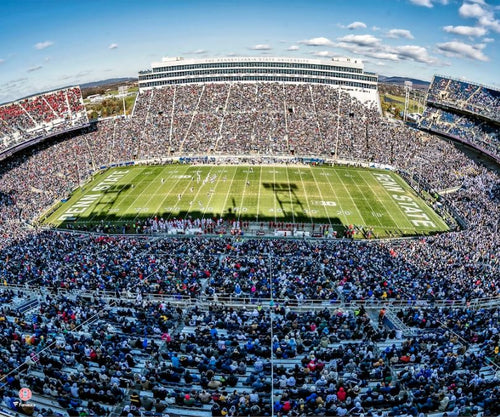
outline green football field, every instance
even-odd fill
[[[136,166],[112,168],[98,174],[88,183],[74,192],[67,201],[61,203],[41,222],[57,227],[103,223],[114,225],[132,224],[137,220],[158,216],[164,219],[183,218],[218,217],[253,222],[283,222],[328,225],[340,230],[349,225],[356,225],[366,230],[373,229],[374,234],[379,237],[398,235],[427,234],[448,229],[442,219],[416,195],[412,189],[396,174],[390,171],[352,167],[310,166],[251,166],[189,165],[180,164],[161,166]]]

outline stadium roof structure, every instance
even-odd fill
[[[163,57],[160,62],[152,63],[153,68],[164,66],[166,63],[181,62],[185,64],[200,63],[218,63],[235,62],[239,63],[244,62],[273,62],[277,63],[282,62],[302,64],[320,64],[329,65],[333,62],[346,64],[348,66],[355,68],[363,69],[363,64],[362,60],[348,57],[334,57],[328,60],[322,59],[312,59],[288,57],[260,57],[242,56],[240,57],[228,57],[198,58],[193,58],[187,59],[183,57]]]

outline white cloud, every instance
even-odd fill
[[[207,53],[207,50],[202,49],[198,49],[193,51],[187,52],[187,54],[203,54]]]
[[[498,19],[494,19],[492,15],[488,15],[490,16],[484,16],[479,19],[479,24],[498,33],[500,33],[500,22]]]
[[[267,51],[272,49],[270,45],[266,44],[258,44],[249,48],[249,49],[254,50],[258,50]]]
[[[461,7],[459,9],[459,15],[465,18],[479,18],[483,16],[488,12],[480,6],[478,3],[463,3]]]
[[[109,49],[116,49],[118,48],[118,44],[114,43],[113,43],[109,45],[108,48]]]
[[[390,61],[394,62],[405,61],[414,61],[436,66],[441,66],[446,64],[436,57],[431,56],[425,47],[417,45],[406,45],[394,46],[383,43],[381,39],[369,34],[350,34],[337,38],[335,42],[325,37],[313,38],[299,43],[314,46],[333,47],[346,51],[354,56],[369,58],[374,58],[381,61]],[[403,38],[413,37],[410,31],[403,29],[393,29],[391,36]],[[324,49],[311,54],[315,56],[336,56],[336,54]]]
[[[75,83],[84,82],[90,78],[85,76],[87,76],[93,72],[92,70],[82,70],[75,74],[67,75],[67,74],[62,77],[61,76],[61,80],[72,80],[71,82]],[[113,70],[109,69],[105,69],[104,72],[110,72]]]
[[[83,77],[93,72],[90,70],[83,70],[79,72],[73,77],[78,78]]]
[[[43,42],[39,42],[34,45],[34,48],[38,50],[42,50],[47,48],[53,45],[55,43],[51,41],[45,41]]]
[[[443,27],[443,30],[448,33],[458,34],[459,35],[476,37],[485,35],[487,31],[484,27],[462,26],[453,26],[450,25]]]
[[[400,60],[398,54],[393,52],[375,51],[368,51],[364,54],[367,56],[379,59],[383,59],[391,61],[398,61]]]
[[[386,65],[388,64],[382,61],[374,61],[369,59],[365,59],[363,62],[368,65],[372,65],[384,67],[384,66],[388,66]]]
[[[399,38],[414,39],[414,37],[409,30],[401,29],[392,29],[387,33],[387,37],[395,39]]]
[[[295,45],[291,45],[291,46],[287,48],[287,51],[296,51],[300,49],[299,46]]]
[[[379,39],[369,35],[350,35],[337,39],[340,41],[335,46],[346,50],[353,54],[360,55],[367,57],[396,62],[408,60],[418,62],[435,65],[440,65],[444,64],[434,57],[430,56],[426,48],[422,46],[414,45],[391,46],[383,43]]]
[[[28,78],[24,77],[19,79],[10,80],[1,84],[0,85],[0,90],[3,95],[0,99],[0,103],[6,101],[6,97],[10,97],[11,101],[21,96],[25,95],[24,92],[26,87],[29,83]]]
[[[333,42],[327,38],[323,37],[317,37],[307,40],[301,41],[298,43],[304,44],[310,46],[334,46]]]
[[[486,43],[491,43],[495,41],[495,39],[491,38],[483,38],[482,41]]]
[[[415,5],[420,6],[431,8],[433,7],[431,0],[410,0],[411,3]]]
[[[327,57],[335,55],[332,52],[328,51],[324,50],[326,51],[316,51],[312,53],[312,55],[320,57]]]
[[[8,89],[12,87],[13,85],[16,89],[20,83],[23,83],[29,79],[25,77],[24,77],[22,78],[11,80],[0,85],[0,89]]]
[[[442,43],[437,44],[438,49],[447,56],[459,58],[467,58],[475,60],[484,61],[489,61],[489,59],[482,51],[485,46],[484,44],[472,45],[461,42],[455,41],[450,42]]]
[[[477,19],[478,24],[482,27],[488,30],[492,30],[500,34],[500,20],[495,19],[495,11],[500,10],[498,7],[494,8],[483,1],[477,0],[466,0],[459,9],[459,13],[461,17],[468,18],[472,18]]]
[[[400,59],[408,59],[423,63],[432,64],[436,62],[436,60],[428,55],[426,48],[421,46],[415,45],[407,45],[403,46],[398,46],[394,48]]]
[[[38,66],[34,66],[27,69],[27,72],[33,72],[41,69],[44,67],[41,65],[36,65]]]
[[[368,26],[364,23],[359,21],[357,21],[350,23],[347,27],[347,29],[352,30],[359,29],[363,29],[367,27]]]
[[[0,64],[2,64],[6,61],[4,59],[0,59]]]
[[[415,5],[420,6],[431,8],[435,5],[432,3],[439,3],[443,5],[446,5],[450,2],[447,0],[410,0],[411,3]]]
[[[339,41],[344,42],[356,44],[361,46],[365,46],[374,45],[380,42],[380,39],[377,38],[372,35],[366,34],[364,35],[347,35],[338,39]]]

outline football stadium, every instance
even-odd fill
[[[416,125],[385,117],[381,109],[378,74],[366,71],[362,59],[338,57],[323,58],[263,57],[164,58],[137,74],[139,91],[130,115],[89,120],[79,84],[22,97],[0,105],[0,417],[23,416],[373,416],[500,416],[500,128],[500,89],[444,75],[435,75],[425,93],[425,109]]]

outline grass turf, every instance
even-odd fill
[[[109,169],[96,175],[90,182],[74,191],[68,200],[61,203],[42,219],[42,223],[58,227],[65,227],[70,223],[76,226],[86,226],[99,223],[115,225],[132,224],[138,220],[157,216],[166,219],[193,217],[220,217],[256,222],[279,222],[327,224],[338,230],[351,224],[370,229],[379,237],[425,234],[448,230],[443,220],[415,194],[413,190],[394,172],[354,167],[306,166],[257,166],[167,165],[163,166],[137,166]],[[381,174],[393,181],[392,185],[380,182]],[[428,222],[413,222],[424,217]],[[403,205],[411,200],[410,208]],[[401,191],[393,192],[398,186]]]

